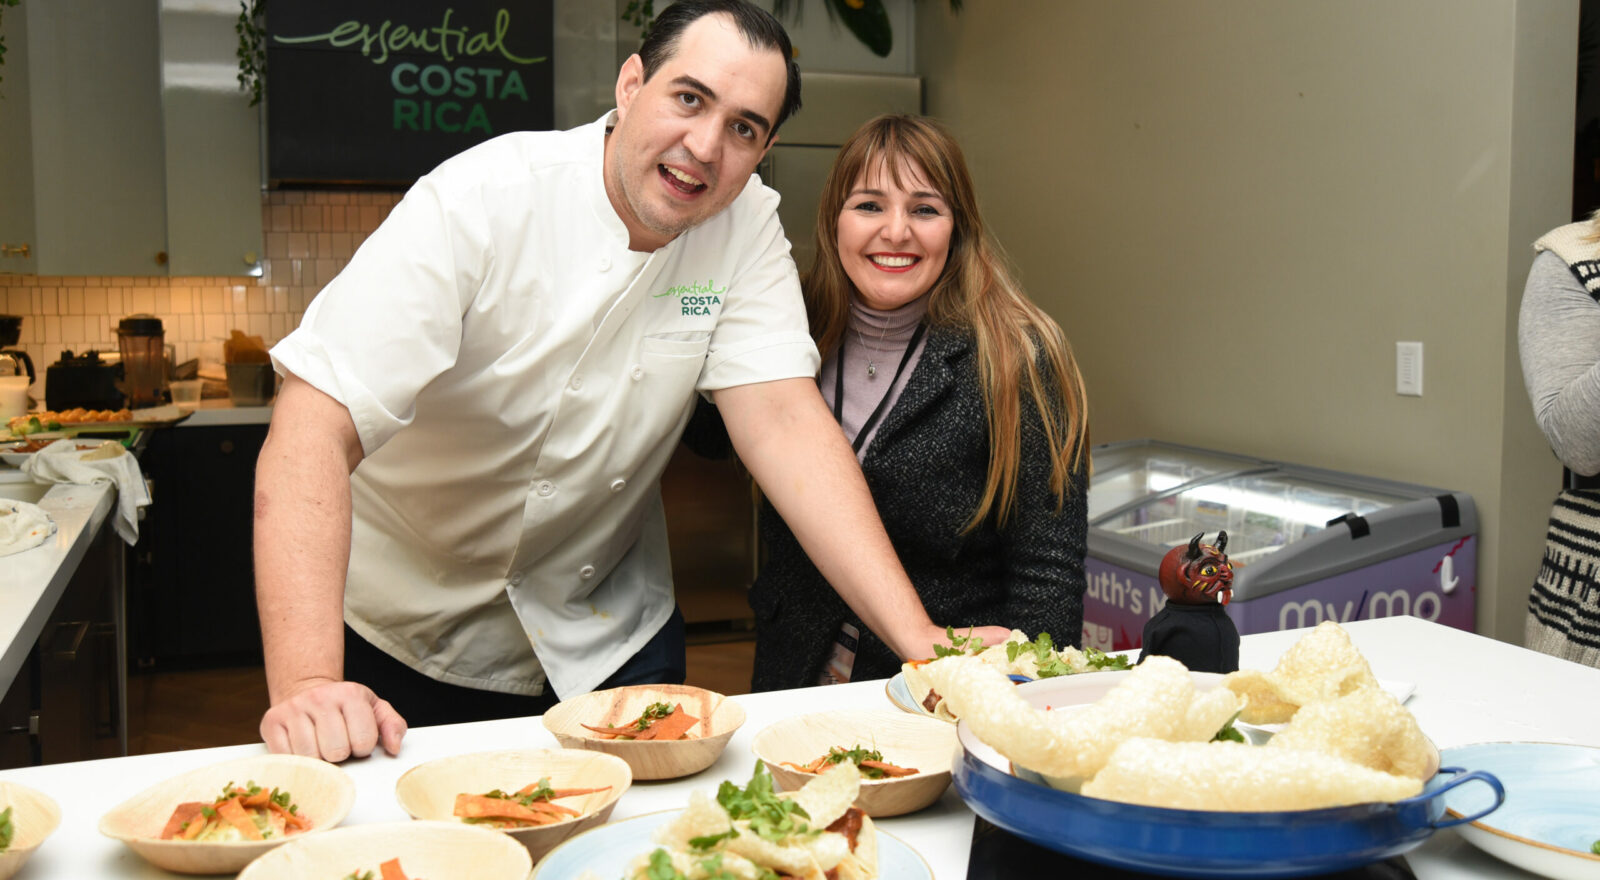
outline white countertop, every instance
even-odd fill
[[[1380,678],[1415,682],[1416,690],[1408,704],[1424,731],[1442,748],[1472,742],[1513,739],[1600,744],[1600,671],[1413,618],[1389,618],[1344,624]],[[61,804],[62,825],[25,866],[25,880],[53,878],[158,878],[174,876],[150,867],[118,842],[97,834],[97,822],[104,811],[153,783],[196,767],[265,751],[257,744],[4,771],[0,777],[41,789]],[[713,790],[722,779],[747,780],[755,763],[750,744],[758,731],[779,718],[825,709],[889,706],[882,681],[736,697],[749,715],[715,766],[686,780],[634,783],[618,803],[612,820],[685,805],[691,790]],[[415,729],[407,735],[400,757],[381,755],[344,764],[356,783],[357,797],[345,825],[406,820],[392,793],[401,773],[421,762],[459,753],[518,747],[556,747],[537,717]],[[925,858],[940,880],[964,880],[974,817],[952,788],[931,808],[909,816],[880,820],[880,827],[905,841]],[[1419,879],[1531,876],[1485,855],[1446,829],[1406,856]],[[1269,669],[1304,630],[1245,636],[1240,661],[1247,668]]]
[[[57,523],[57,533],[38,547],[0,558],[0,696],[7,691],[95,536],[115,504],[115,489],[108,484],[54,484],[37,504]]]

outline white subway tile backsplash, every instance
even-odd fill
[[[159,315],[180,362],[197,356],[203,340],[225,338],[234,327],[259,336],[270,346],[297,327],[308,304],[341,269],[399,199],[399,194],[295,191],[276,191],[263,194],[262,276],[256,277],[165,277],[0,275],[0,312],[24,316],[20,345],[42,370],[59,357],[62,349],[113,351],[117,348],[116,326],[122,317],[139,312]],[[32,393],[43,399],[43,376]]]

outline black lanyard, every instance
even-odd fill
[[[892,392],[922,337],[926,326],[919,323],[906,347],[893,378],[877,406],[863,425],[852,443],[853,451],[859,453],[865,439],[883,415]],[[842,425],[842,418],[844,395],[844,344],[841,340],[837,358],[834,412],[837,421]]]

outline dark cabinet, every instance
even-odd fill
[[[266,435],[266,424],[171,428],[153,433],[140,461],[151,486],[152,503],[147,510],[129,577],[130,654],[137,666],[196,667],[261,663],[260,633],[255,603],[252,552],[253,489],[256,462]]]
[[[122,588],[125,545],[108,521],[87,550],[44,625],[42,633],[0,704],[0,768],[77,761],[122,756],[127,748],[125,667],[122,658]]]

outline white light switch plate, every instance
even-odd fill
[[[1423,393],[1423,346],[1421,342],[1401,341],[1396,343],[1396,394],[1421,397]]]

